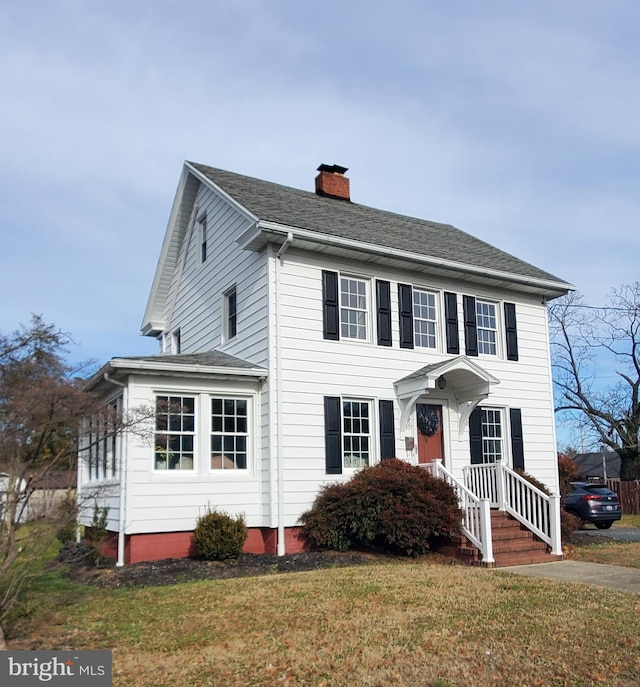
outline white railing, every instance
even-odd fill
[[[493,464],[471,465],[463,468],[465,487],[479,498],[487,499],[493,507],[506,511],[551,547],[551,554],[562,556],[560,518],[560,498],[556,495],[547,495],[500,461]]]
[[[482,562],[486,564],[494,563],[491,524],[490,503],[487,498],[477,496],[468,488],[456,479],[444,467],[441,460],[434,460],[430,465],[431,472],[434,476],[444,480],[454,489],[457,495],[463,515],[462,530],[465,535],[478,549],[482,556]]]

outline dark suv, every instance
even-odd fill
[[[621,518],[622,513],[617,494],[604,485],[585,482],[571,483],[571,490],[563,499],[563,506],[566,511],[573,514],[585,522],[592,522],[598,529],[609,529],[613,523]]]

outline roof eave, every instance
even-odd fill
[[[574,285],[566,282],[542,279],[458,262],[451,260],[418,254],[411,252],[326,234],[268,221],[259,221],[237,238],[237,243],[245,249],[256,251],[261,249],[268,243],[282,243],[290,233],[294,240],[301,240],[325,246],[352,250],[359,253],[366,253],[383,258],[390,258],[446,270],[475,277],[510,283],[521,286],[528,287],[549,298],[554,298],[577,289]]]

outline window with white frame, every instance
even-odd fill
[[[366,280],[353,277],[340,276],[340,313],[341,337],[360,340],[368,340],[368,324],[367,320],[368,310],[368,284]]]
[[[248,459],[249,421],[247,399],[237,398],[211,397],[211,451],[210,466],[211,470],[247,470]]]
[[[224,339],[228,341],[236,337],[237,333],[237,294],[236,287],[235,285],[224,293],[224,304],[223,308],[224,312]]]
[[[371,447],[371,410],[369,401],[344,399],[342,403],[343,425],[343,462],[344,468],[362,468],[370,465]]]
[[[482,457],[484,463],[494,463],[503,458],[503,447],[502,413],[501,409],[481,408],[481,415],[482,439]]]
[[[194,396],[171,395],[157,395],[156,400],[156,421],[154,443],[154,469],[159,471],[170,470],[193,470],[195,454],[194,450],[196,431],[195,421],[196,405],[196,400]]]
[[[102,411],[85,421],[85,430],[81,445],[86,457],[87,477],[90,481],[109,479],[117,475],[118,463],[118,429],[120,424],[122,412],[122,398],[118,397],[104,407]]]
[[[414,346],[436,349],[437,345],[437,294],[420,289],[414,288],[413,293]]]
[[[476,299],[476,319],[477,335],[478,353],[489,355],[497,355],[497,333],[498,325],[496,303]]]

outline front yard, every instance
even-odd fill
[[[640,683],[640,600],[638,596],[587,586],[524,578],[497,571],[438,564],[427,558],[415,561],[386,560],[379,564],[252,577],[194,582],[161,587],[104,589],[68,581],[57,569],[38,585],[30,600],[35,613],[21,622],[9,648],[113,648],[115,686],[228,687],[254,685],[373,686],[502,687],[523,685],[570,686],[612,685],[630,687]],[[621,550],[609,548],[608,559],[640,560],[640,544],[620,544]]]

